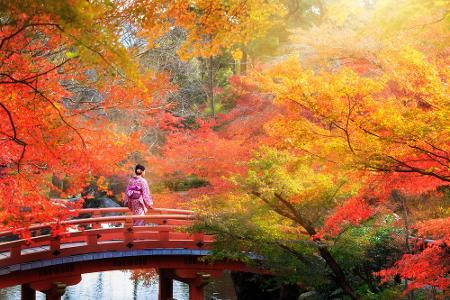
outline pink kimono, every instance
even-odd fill
[[[147,212],[148,208],[153,207],[153,202],[148,185],[147,180],[140,176],[133,175],[133,176],[129,181],[125,195],[124,201],[124,205],[130,208],[134,215],[143,215]],[[133,225],[142,226],[145,224],[144,220],[135,220]]]

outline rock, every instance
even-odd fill
[[[99,201],[99,206],[97,206],[101,208],[112,207],[121,207],[120,205],[111,199],[107,197],[103,197],[98,199]]]
[[[98,208],[117,207],[121,207],[121,205],[116,202],[110,198],[109,198],[105,196],[101,196],[93,199],[89,199],[85,201],[83,207],[86,208]]]
[[[308,291],[310,292],[302,293],[298,298],[298,300],[312,300],[317,299],[317,293],[314,291]]]
[[[84,204],[84,208],[103,208],[118,207],[122,207],[121,205],[116,202],[112,199],[105,196],[103,196],[96,198],[87,200]],[[106,213],[102,215],[105,216],[113,216],[120,215],[123,213]]]

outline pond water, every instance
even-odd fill
[[[62,298],[65,300],[87,300],[91,299],[100,300],[158,300],[158,283],[157,278],[148,285],[139,280],[134,280],[130,279],[131,271],[110,271],[105,272],[83,274],[81,282],[76,285],[67,287],[66,292]],[[224,275],[216,279],[205,288],[205,299],[224,300],[235,300],[236,298],[232,282],[229,274],[225,272]],[[174,281],[173,298],[180,300],[189,300],[189,295],[188,285],[178,281]],[[16,286],[4,289],[0,289],[0,300],[13,300],[21,298],[21,291],[20,286]],[[41,300],[45,299],[45,294],[38,292],[36,299]]]

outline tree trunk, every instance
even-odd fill
[[[209,59],[209,89],[210,105],[211,113],[212,117],[215,117],[215,111],[214,94],[213,90],[214,86],[213,73],[213,60],[212,55]]]
[[[286,199],[282,195],[278,194],[273,195],[284,205],[286,209],[278,208],[274,206],[271,202],[266,199],[258,192],[252,190],[252,194],[258,197],[271,207],[279,214],[292,220],[304,228],[310,237],[315,237],[317,234],[317,232],[312,224],[308,219],[304,218],[302,214]],[[329,251],[326,245],[321,242],[320,239],[315,238],[319,252],[320,256],[324,259],[326,263],[331,270],[334,275],[334,279],[336,282],[351,299],[355,300],[359,300],[359,298],[356,294],[353,289],[347,281],[345,275],[343,271],[332,255]]]
[[[243,47],[242,48],[242,58],[240,64],[240,73],[245,75],[247,71],[248,57],[247,50],[245,46]]]
[[[407,251],[408,254],[412,254],[412,250],[411,249],[409,240],[410,232],[409,220],[407,208],[406,204],[405,199],[400,193],[398,190],[393,190],[391,194],[394,200],[400,205],[402,212],[404,222],[405,236],[405,244]],[[413,300],[414,298],[414,293],[415,292],[411,291],[407,293],[408,300]],[[408,280],[406,278],[405,280],[405,287],[407,288],[408,284]]]
[[[357,268],[355,269],[356,275],[360,278],[366,283],[368,287],[371,292],[376,293],[380,292],[376,284],[372,279],[370,272],[364,266],[363,269]]]
[[[319,240],[317,240],[318,248],[320,255],[325,261],[332,271],[336,282],[350,298],[354,300],[358,300],[359,298],[356,294],[353,289],[347,281],[345,275],[343,271],[332,255],[329,251],[326,245]],[[278,199],[280,199],[293,214],[298,224],[300,224],[306,230],[308,234],[312,237],[316,236],[317,232],[310,222],[306,219],[285,199],[279,195],[276,195]]]
[[[332,271],[334,275],[335,280],[344,291],[351,299],[358,300],[359,298],[355,293],[352,288],[347,281],[344,273],[340,267],[326,247],[322,246],[319,246],[319,251],[321,256],[326,262]]]
[[[207,70],[207,63],[204,58],[200,57],[199,59],[200,63],[200,74],[202,82],[206,82],[206,78]]]

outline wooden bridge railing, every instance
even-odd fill
[[[195,217],[193,211],[175,209],[157,208],[150,210],[148,214],[143,216],[131,215],[129,208],[99,208],[97,209],[82,209],[72,212],[81,217],[59,222],[35,225],[30,227],[17,230],[0,232],[0,239],[6,237],[28,232],[31,238],[0,242],[0,275],[3,268],[17,264],[73,255],[109,251],[120,251],[134,249],[180,248],[185,249],[202,249],[212,241],[212,237],[201,234],[189,234],[179,229],[191,225]],[[133,226],[134,220],[145,220],[146,226]]]

